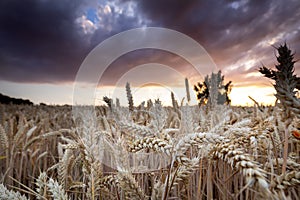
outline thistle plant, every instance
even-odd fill
[[[294,66],[295,62],[294,59],[294,55],[285,43],[284,45],[281,45],[277,48],[278,54],[277,58],[278,64],[274,66],[278,70],[273,70],[265,67],[265,66],[261,67],[259,70],[264,76],[269,78],[275,80],[274,89],[275,87],[276,92],[275,96],[280,102],[279,106],[282,108],[282,118],[285,123],[284,146],[283,158],[285,162],[282,167],[282,171],[283,175],[286,171],[288,150],[288,142],[289,134],[288,129],[292,121],[293,116],[297,115],[298,118],[300,114],[300,101],[296,98],[295,93],[296,95],[295,89],[299,89],[300,78],[294,75]]]
[[[209,107],[213,107],[217,104],[230,104],[231,100],[229,98],[228,94],[230,93],[231,89],[231,83],[233,82],[230,81],[224,85],[224,76],[221,75],[221,71],[217,72],[219,73],[213,73],[209,76],[207,75],[203,83],[198,82],[195,86],[194,84],[194,89],[196,93],[198,102],[199,102],[199,105],[205,104],[209,104],[211,106]]]
[[[280,101],[280,104],[283,109],[284,118],[290,118],[293,114],[300,115],[300,103],[299,99],[297,99],[295,95],[296,93],[295,89],[300,89],[300,78],[293,74],[295,69],[294,65],[296,61],[294,61],[294,55],[285,43],[277,48],[278,54],[277,58],[278,64],[274,67],[278,70],[273,70],[265,67],[265,65],[258,70],[266,77],[275,80],[274,87],[277,93],[275,94],[276,98]]]

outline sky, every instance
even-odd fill
[[[90,52],[102,42],[119,33],[135,28],[160,27],[174,30],[184,34],[196,41],[205,49],[216,65],[225,76],[225,81],[233,80],[233,88],[230,96],[234,105],[250,105],[254,103],[248,98],[249,94],[260,103],[270,104],[274,103],[274,91],[271,81],[265,78],[257,71],[260,66],[274,67],[276,63],[276,51],[275,47],[286,42],[295,54],[295,60],[300,59],[300,0],[242,0],[238,1],[230,0],[151,0],[147,1],[131,0],[15,0],[0,1],[0,93],[16,97],[27,98],[36,103],[43,102],[53,104],[73,104],[73,84],[80,67]],[[156,49],[141,49],[121,55],[107,67],[100,81],[96,91],[95,101],[100,103],[103,95],[111,97],[125,95],[125,82],[137,81],[136,85],[131,85],[137,102],[157,98],[170,101],[170,90],[184,86],[184,76],[189,79],[192,93],[192,85],[201,80],[201,77],[195,75],[190,63],[174,53]],[[148,63],[158,63],[170,67],[181,75],[153,74],[156,78],[165,80],[164,85],[159,85],[154,82],[142,84],[147,74],[131,77],[132,70]],[[295,63],[296,75],[300,72],[299,63]],[[123,90],[116,92],[116,86]],[[183,97],[178,94],[178,101]]]

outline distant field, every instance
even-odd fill
[[[147,105],[142,104],[131,111],[126,107],[122,107],[112,104],[108,107],[96,107],[94,112],[86,107],[73,119],[71,106],[47,106],[1,105],[0,142],[1,140],[0,161],[1,172],[0,179],[3,184],[0,189],[10,195],[17,199],[27,199],[16,192],[18,191],[32,199],[178,199],[281,199],[287,196],[291,199],[299,199],[300,169],[299,158],[300,144],[296,134],[300,124],[298,120],[293,120],[290,126],[286,127],[277,107],[266,107],[258,109],[257,107],[234,107],[218,105],[214,108],[193,106],[162,107],[159,101],[153,103],[149,101]],[[283,140],[286,130],[289,134],[288,142],[289,146],[286,173],[282,174],[283,156]],[[152,152],[154,156],[162,156],[166,160],[151,160]],[[148,156],[140,158],[134,154]],[[103,152],[108,158],[103,160]]]

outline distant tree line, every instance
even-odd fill
[[[29,101],[31,100],[26,99],[14,98],[4,95],[0,93],[0,103],[5,104],[13,104],[22,105],[20,104],[27,105],[33,105],[33,102]]]

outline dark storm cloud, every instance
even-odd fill
[[[138,10],[144,18],[150,19],[149,26],[159,26],[174,29],[184,33],[198,41],[210,54],[219,68],[223,70],[227,78],[238,81],[243,81],[248,84],[257,84],[260,80],[265,81],[260,77],[249,75],[249,73],[257,72],[257,68],[263,64],[269,67],[273,67],[276,60],[274,56],[275,49],[271,45],[278,45],[287,42],[294,51],[300,53],[300,43],[299,39],[300,29],[300,1],[293,0],[283,1],[271,0],[261,1],[257,0],[241,1],[215,0],[209,1],[189,0],[185,1],[163,0],[140,1],[136,0],[138,6]],[[148,62],[154,60],[145,56],[135,56],[135,63]],[[176,62],[178,63],[166,62],[172,66],[179,69],[184,62]],[[122,74],[126,65],[123,64],[123,69],[114,67],[114,75],[118,70]],[[165,55],[161,58],[171,60],[172,55]],[[299,64],[296,64],[296,72],[298,72],[297,68]],[[300,57],[296,53],[296,58]]]
[[[271,46],[273,40],[278,44],[286,41],[300,58],[300,47],[300,0],[288,0],[284,1],[276,0],[243,0],[239,1],[225,0],[157,0],[131,1],[127,0],[105,1],[63,0],[22,0],[10,0],[8,1],[0,1],[0,79],[18,82],[56,82],[73,81],[80,64],[91,49],[100,42],[114,34],[133,28],[144,26],[156,26],[174,29],[184,33],[196,40],[207,50],[220,68],[231,78],[236,78],[238,73],[242,74],[239,80],[245,79],[251,81],[251,77],[246,77],[247,73],[253,72],[263,63],[267,65],[275,63],[274,50]],[[154,61],[174,65],[174,67],[184,69],[185,62],[176,60],[176,55],[167,54],[158,55],[149,50],[132,54],[117,61],[108,69],[106,83],[111,83],[134,65],[141,64]],[[99,11],[99,21],[91,25],[83,16],[89,6]],[[247,60],[255,60],[251,65],[247,64]],[[111,6],[105,10],[107,5]],[[80,25],[78,19],[82,20]]]
[[[196,0],[180,1],[166,0],[162,1],[158,0],[154,0],[150,1],[139,1],[139,8],[143,10],[144,14],[158,23],[156,24],[176,29],[195,37],[195,39],[202,40],[203,43],[209,44],[213,44],[226,36],[226,30],[232,31],[229,35],[236,34],[235,30],[238,29],[241,33],[246,32],[248,27],[253,23],[258,22],[263,14],[267,12],[271,5],[270,1],[249,1],[248,3],[245,1],[231,1],[213,0],[209,1],[201,0],[203,1]],[[224,40],[222,45],[233,45],[242,42],[237,38],[230,37],[230,41]]]
[[[110,31],[105,30],[105,27],[98,29],[93,36],[84,33],[81,26],[77,21],[85,12],[85,8],[89,6],[97,7],[97,3],[86,0],[21,0],[10,0],[8,1],[0,1],[0,79],[17,82],[58,82],[73,81],[77,71],[82,61],[92,48],[98,43],[121,30],[121,29],[115,30],[114,23]],[[125,26],[131,22],[126,21],[127,17],[120,17],[123,21],[111,19],[118,28],[121,23],[125,31],[130,26]],[[106,27],[111,24],[105,24]]]
[[[78,63],[82,58],[83,53],[86,51],[86,47],[82,41],[78,32],[78,28],[74,22],[74,18],[76,18],[76,13],[80,7],[80,1],[76,0],[75,1],[67,0],[47,1],[25,0],[20,1],[16,0],[0,1],[0,51],[1,79],[16,81],[37,81],[46,82],[66,79],[69,80],[75,71]]]
[[[300,19],[300,1],[294,0],[283,1],[277,0],[267,0],[263,1],[257,0],[243,0],[239,1],[219,0],[213,0],[209,1],[201,0],[173,1],[175,0],[162,0],[140,1],[136,0],[139,11],[146,18],[151,20],[151,26],[159,26],[174,29],[184,33],[190,36],[200,43],[207,50],[214,60],[219,68],[221,68],[229,79],[256,84],[260,77],[249,75],[249,73],[257,72],[257,68],[263,64],[269,67],[273,67],[276,60],[274,56],[275,49],[271,45],[277,45],[287,42],[296,53],[296,58],[300,58]],[[296,73],[298,67],[300,63],[296,63]]]

